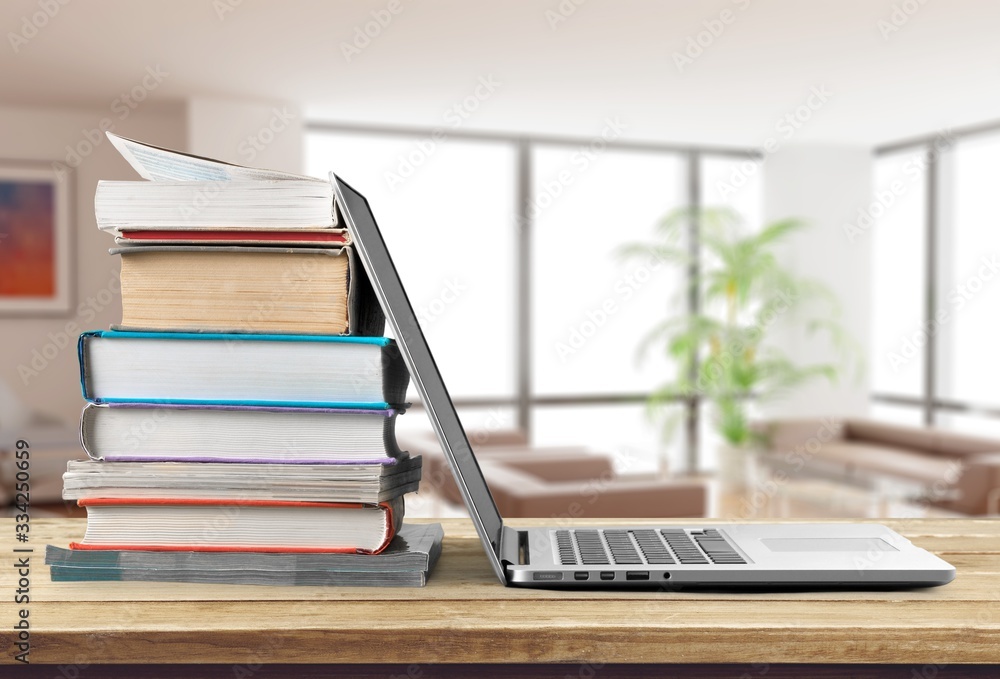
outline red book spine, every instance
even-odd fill
[[[121,238],[136,241],[154,240],[185,241],[256,242],[289,241],[315,243],[347,243],[347,238],[343,233],[323,231],[245,231],[201,230],[129,230],[121,232]]]

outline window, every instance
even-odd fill
[[[913,426],[921,426],[923,419],[921,409],[912,405],[900,405],[891,403],[875,402],[870,405],[869,414],[874,419],[897,424]]]
[[[616,250],[626,242],[652,242],[656,223],[670,211],[687,204],[684,189],[686,165],[682,156],[630,151],[606,151],[580,166],[578,149],[562,146],[539,146],[533,153],[534,197],[532,284],[533,334],[533,387],[537,394],[648,393],[671,374],[668,364],[659,351],[638,355],[642,340],[664,317],[684,312],[682,273],[676,265],[649,260],[624,260]]]
[[[638,354],[641,339],[666,315],[685,312],[686,271],[672,265],[623,259],[615,250],[624,243],[652,241],[657,221],[676,208],[726,204],[742,212],[752,227],[761,221],[760,165],[749,176],[742,170],[751,152],[736,150],[729,155],[648,145],[593,144],[591,140],[537,140],[462,132],[437,140],[432,133],[349,129],[314,124],[307,135],[307,172],[323,178],[332,169],[369,198],[448,387],[468,430],[494,430],[528,426],[535,445],[581,445],[615,454],[621,472],[658,470],[663,459],[671,471],[682,469],[687,458],[681,435],[665,445],[659,423],[646,416],[647,393],[670,377],[670,365],[654,351],[642,362]],[[427,430],[425,418],[406,416],[399,421],[399,431]],[[519,190],[527,193],[530,230],[524,232]],[[436,251],[443,240],[461,257],[441,258]],[[693,407],[696,418],[703,408],[696,402],[676,404],[678,415]],[[523,323],[517,300],[529,299],[530,317]],[[518,379],[524,365],[531,365],[531,378],[526,384]],[[723,186],[735,173],[742,173],[730,191]],[[697,450],[697,435],[686,444]]]
[[[942,221],[941,240],[941,312],[948,317],[946,340],[942,345],[939,394],[946,399],[993,408],[1000,406],[1000,396],[994,380],[986,375],[996,375],[1000,364],[996,349],[1000,346],[1000,324],[997,319],[1000,308],[1000,204],[997,200],[997,169],[1000,164],[1000,134],[959,141],[955,146],[952,176],[945,190],[951,193],[950,218]]]
[[[871,237],[872,284],[871,349],[869,360],[872,389],[876,393],[919,398],[924,388],[924,361],[921,349],[927,340],[925,323],[926,275],[926,194],[927,176],[925,152],[919,149],[881,157],[875,164],[874,198],[853,225],[862,230],[855,238]]]
[[[967,434],[989,438],[1000,438],[1000,417],[995,413],[987,415],[964,413],[946,412],[939,415],[939,424],[944,427],[957,430]]]
[[[510,144],[448,139],[436,142],[431,155],[423,151],[421,137],[324,133],[311,133],[307,147],[307,172],[324,178],[332,168],[370,200],[371,205],[443,376],[454,398],[500,397],[510,399],[515,397],[515,238],[514,147]],[[462,256],[445,258],[434,255],[443,239]],[[411,386],[410,399],[418,398]]]
[[[938,136],[908,146],[879,152],[876,169],[874,206],[882,213],[872,226],[874,286],[872,380],[873,414],[895,422],[931,424],[994,437],[1000,430],[1000,399],[990,377],[999,365],[994,348],[1000,343],[1000,329],[995,320],[1000,301],[999,238],[1000,206],[995,199],[995,170],[1000,162],[1000,131],[980,129]]]
[[[533,440],[536,445],[549,446],[581,445],[589,449],[611,454],[618,474],[657,473],[661,471],[674,472],[683,469],[683,456],[681,452],[681,440],[678,436],[665,443],[658,424],[649,418],[644,403],[630,404],[547,406],[537,408],[533,420],[534,433]],[[673,415],[679,416],[682,407],[678,405]]]

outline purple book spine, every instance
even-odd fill
[[[180,457],[160,456],[154,457],[122,455],[106,455],[103,459],[109,462],[202,462],[225,463],[254,464],[290,464],[311,465],[315,464],[330,465],[396,465],[396,459],[388,457],[379,458],[361,459],[316,460],[312,459],[263,459],[202,456],[196,457]]]

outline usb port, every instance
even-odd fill
[[[649,580],[649,571],[626,571],[626,580]]]
[[[584,572],[578,571],[574,573],[574,579],[578,581],[584,581],[589,579],[589,572]]]
[[[610,571],[601,571],[600,576],[601,580],[613,580],[615,577],[615,573]]]

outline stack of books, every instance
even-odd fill
[[[107,331],[85,332],[79,339],[81,382],[86,403],[81,420],[81,440],[90,460],[69,463],[62,496],[88,509],[87,535],[68,550],[50,547],[47,554],[54,580],[138,580],[294,584],[422,584],[440,549],[440,526],[403,527],[404,494],[418,489],[422,460],[398,449],[393,429],[410,377],[393,341],[384,337],[384,317],[338,217],[331,184],[321,180],[237,166],[162,149],[108,134],[112,142],[146,181],[100,182],[94,203],[99,227],[114,234],[121,263],[122,323]]]

